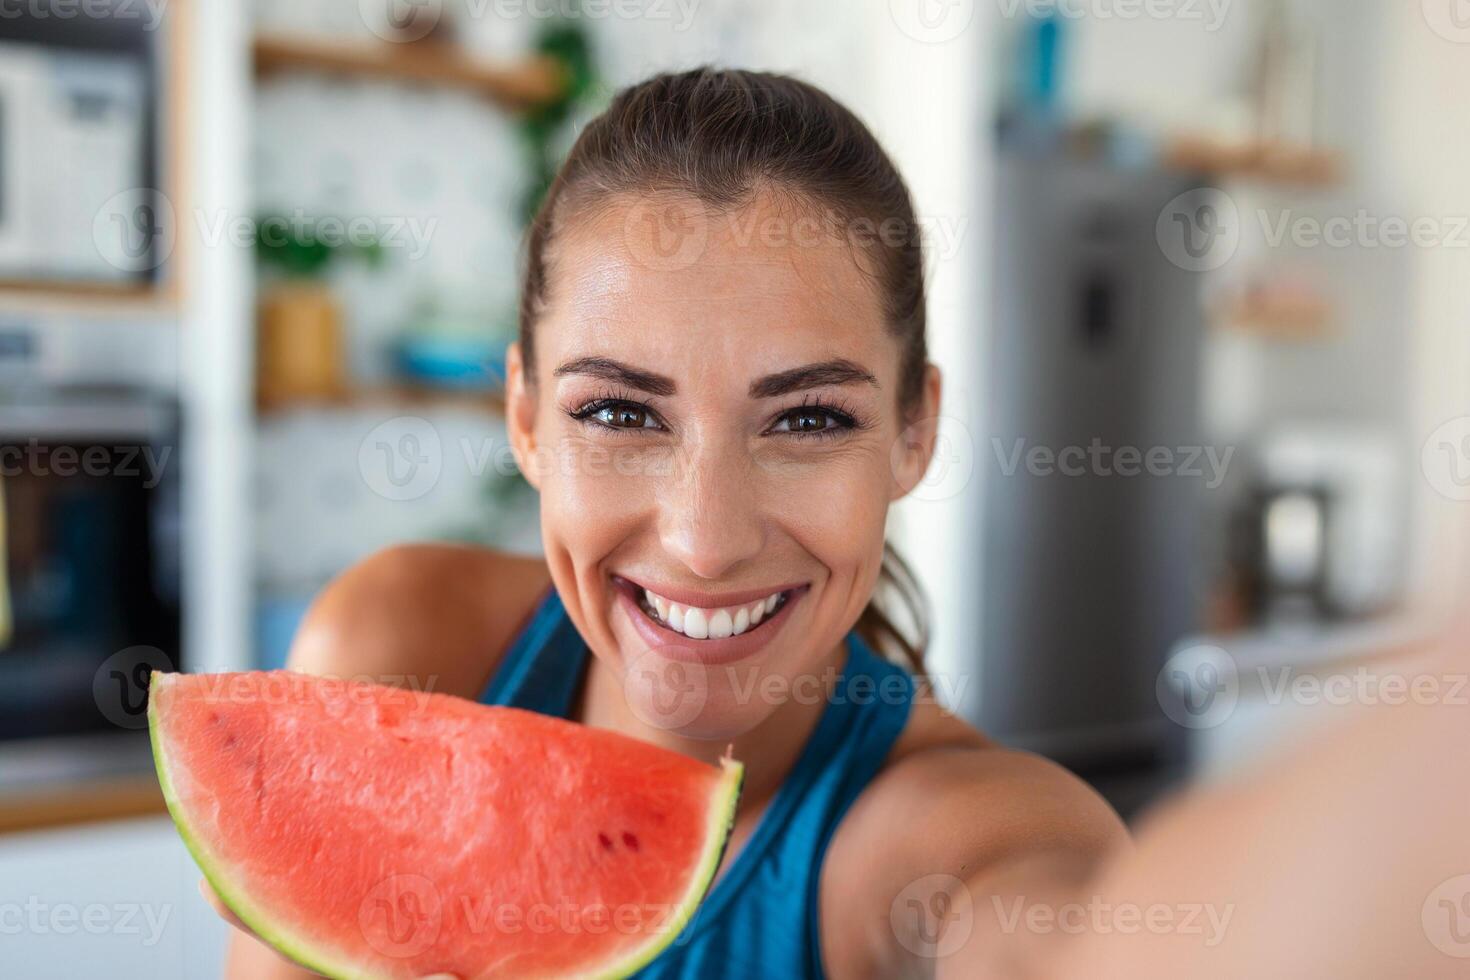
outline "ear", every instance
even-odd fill
[[[942,392],[942,376],[938,367],[931,363],[926,365],[920,404],[912,422],[906,423],[890,453],[890,461],[894,478],[891,490],[891,499],[896,500],[910,493],[923,479],[935,452]]]
[[[506,359],[506,424],[513,454],[520,471],[533,487],[540,489],[539,473],[536,466],[537,448],[534,425],[536,413],[535,388],[528,376],[518,340],[508,345]]]

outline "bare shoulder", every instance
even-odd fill
[[[909,722],[879,773],[855,802],[829,845],[822,881],[824,949],[835,974],[868,972],[893,938],[888,919],[893,902],[912,884],[934,874],[968,881],[993,868],[1034,855],[1063,858],[1089,868],[1127,843],[1127,832],[1112,808],[1085,783],[1060,766],[1031,754],[1003,748],[934,703],[916,703]],[[853,933],[854,923],[864,923],[861,933]]]
[[[418,688],[475,697],[479,693],[504,651],[551,580],[544,562],[476,547],[439,544],[413,544],[387,548],[354,565],[329,584],[314,601],[292,645],[289,665],[295,670],[340,676],[370,676],[383,682],[411,684]]]
[[[931,831],[905,834],[903,851],[920,863],[944,864],[950,856],[961,860],[955,867],[1001,857],[1018,844],[1045,839],[1069,839],[1081,847],[1110,846],[1126,835],[1116,814],[1088,785],[1062,767],[1040,757],[999,746],[959,718],[931,702],[916,703],[909,722],[882,769],[854,805],[838,834],[849,837],[857,847],[866,847],[896,826]]]

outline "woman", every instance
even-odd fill
[[[700,69],[651,79],[624,92],[577,140],[530,231],[519,340],[509,353],[508,427],[519,464],[540,493],[544,562],[452,547],[403,547],[375,556],[342,576],[316,602],[294,645],[292,666],[317,673],[411,677],[440,691],[543,711],[618,730],[713,763],[731,747],[748,768],[745,792],[725,861],[696,923],[645,971],[655,977],[823,976],[973,975],[980,953],[935,959],[945,904],[1004,888],[1036,897],[1085,877],[1127,838],[1117,816],[1079,780],[1041,759],[1002,750],[920,694],[921,657],[873,597],[903,577],[883,538],[888,507],[920,481],[933,451],[941,375],[926,359],[922,248],[908,191],[881,147],[853,115],[815,88],[782,76]],[[235,978],[302,975],[248,938],[233,949]]]

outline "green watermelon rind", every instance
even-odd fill
[[[160,788],[171,817],[185,845],[219,899],[265,942],[297,963],[332,980],[379,980],[371,974],[352,972],[354,968],[331,962],[335,958],[271,922],[269,917],[232,886],[223,863],[191,831],[182,803],[173,785],[155,697],[149,697],[148,714],[151,747]],[[713,800],[704,851],[687,895],[670,914],[669,920],[649,942],[604,970],[588,975],[588,980],[621,980],[648,965],[684,932],[709,891],[727,849],[743,786],[744,766],[728,758],[722,761],[723,772],[720,790]],[[155,692],[173,682],[165,673],[153,672],[149,690]]]

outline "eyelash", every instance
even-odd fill
[[[768,427],[767,434],[786,435],[802,439],[828,439],[840,437],[844,433],[868,428],[869,424],[855,409],[838,401],[828,401],[812,396],[806,396],[800,404],[780,411],[772,422],[772,428],[781,421],[807,413],[821,413],[831,420],[831,424],[817,431],[792,431],[773,433]],[[656,412],[646,403],[640,401],[635,397],[613,391],[608,391],[578,406],[565,409],[565,413],[575,421],[594,426],[619,434],[631,434],[650,428],[646,426],[635,427],[613,426],[592,417],[607,409],[628,407],[645,413],[661,428],[666,428]]]

